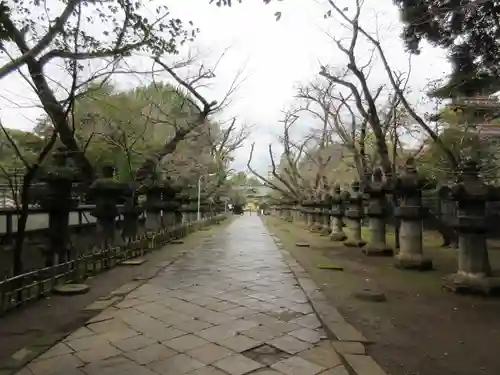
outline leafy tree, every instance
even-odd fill
[[[186,96],[171,85],[161,84],[153,84],[118,93],[109,83],[90,87],[87,95],[77,100],[72,114],[76,138],[81,149],[85,149],[86,157],[98,171],[101,165],[111,162],[117,167],[117,174],[122,181],[129,181],[135,179],[136,173],[148,158],[160,153],[165,144],[171,141],[177,133],[176,125],[178,121],[190,116],[196,111],[186,104]],[[185,181],[192,174],[210,173],[214,171],[202,170],[201,166],[207,163],[215,164],[210,156],[210,143],[207,135],[207,128],[211,128],[212,133],[220,132],[216,124],[208,122],[193,130],[182,140],[176,140],[180,150],[175,149],[168,155],[164,155],[158,165],[170,175],[182,176]],[[48,118],[36,125],[35,132],[40,136],[52,131],[52,126]]]
[[[255,187],[262,186],[262,183],[256,178],[252,176],[249,176],[247,179],[247,185],[251,187]]]
[[[35,162],[45,143],[43,139],[33,133],[15,129],[5,129],[5,132],[1,131],[0,134],[0,180],[7,182],[17,174],[19,173],[23,173],[25,165],[16,152],[20,152],[24,157],[27,162],[31,164]]]
[[[500,90],[500,40],[498,36],[500,32],[500,2],[496,0],[477,1],[473,0],[392,0],[401,10],[401,19],[405,26],[403,33],[403,38],[408,49],[414,53],[420,53],[421,40],[426,40],[434,45],[448,49],[453,68],[453,72],[448,83],[432,94],[441,97],[452,97],[460,94],[470,96],[479,93],[491,93]]]
[[[494,181],[498,176],[498,162],[497,158],[498,146],[490,140],[486,138],[466,121],[468,115],[448,109],[444,109],[440,115],[440,120],[444,127],[439,136],[442,141],[458,161],[463,160],[467,157],[471,157],[480,162],[482,174],[488,181]],[[442,182],[448,182],[453,181],[456,177],[456,170],[451,164],[441,148],[436,145],[430,138],[426,143],[424,150],[419,157],[421,167],[420,170],[428,176]]]
[[[229,181],[231,185],[236,186],[244,186],[247,184],[248,178],[247,174],[244,172],[238,172],[238,173],[231,177]]]
[[[160,63],[163,55],[177,53],[178,45],[194,38],[196,31],[190,27],[186,30],[181,20],[171,16],[167,7],[160,5],[152,9],[147,1],[95,1],[79,0],[57,1],[48,9],[44,3],[18,0],[13,8],[8,6],[2,0],[0,10],[0,27],[1,53],[4,63],[0,67],[0,79],[14,72],[18,73],[29,83],[40,102],[41,106],[50,118],[59,139],[72,152],[72,156],[88,180],[92,179],[94,172],[91,165],[78,145],[69,119],[75,99],[83,95],[88,83],[100,78],[107,79],[126,65],[122,62],[137,51]],[[54,88],[53,80],[49,75],[47,68],[56,62],[60,73],[66,73],[68,79],[59,80]],[[87,68],[86,63],[97,59],[104,63],[105,68],[96,70]],[[143,12],[156,11],[156,16],[148,19]],[[95,34],[93,24],[99,24],[99,32]],[[66,97],[60,97],[62,93],[67,93]]]

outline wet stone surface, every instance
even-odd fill
[[[265,365],[269,366],[274,364],[291,356],[287,353],[269,345],[263,345],[261,346],[242,353],[247,357]]]
[[[127,295],[123,301],[101,312],[103,319],[95,318],[30,363],[17,374],[24,375],[55,375],[59,374],[102,375],[136,374],[141,375],[242,375],[247,374],[310,375],[342,372],[343,368],[332,346],[326,339],[320,323],[273,240],[258,216],[241,216],[226,228],[145,283]]]

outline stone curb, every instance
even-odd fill
[[[146,275],[139,280],[133,281],[123,285],[106,296],[99,298],[84,308],[82,312],[84,316],[74,324],[78,327],[104,320],[97,318],[98,313],[120,302],[131,292],[149,281],[157,275],[164,269],[177,261],[184,256],[187,252],[183,251],[171,260],[157,264],[145,270]],[[14,375],[34,359],[41,355],[57,343],[73,333],[75,326],[65,331],[43,336],[34,341],[32,344],[21,349],[12,355],[10,360],[0,368],[0,375]]]
[[[376,362],[372,357],[366,354],[365,344],[369,343],[363,334],[350,325],[335,307],[331,306],[324,295],[308,273],[283,246],[280,240],[275,235],[270,234],[276,246],[282,255],[304,292],[325,329],[332,339],[332,345],[337,353],[342,359],[347,368],[350,373],[358,375],[388,375]]]

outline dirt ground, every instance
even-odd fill
[[[98,312],[83,311],[85,307],[100,297],[105,297],[121,286],[132,281],[138,276],[144,276],[156,265],[176,259],[184,253],[187,249],[191,249],[227,225],[232,220],[230,219],[219,225],[214,225],[207,230],[195,232],[183,239],[184,243],[168,245],[162,249],[149,253],[143,258],[147,261],[139,266],[118,266],[113,269],[86,280],[86,284],[90,285],[91,289],[87,294],[72,296],[61,296],[53,295],[46,299],[35,302],[17,310],[12,311],[0,318],[0,369],[6,364],[14,353],[38,340],[48,339],[60,332],[68,332],[76,329]]]
[[[436,238],[432,233],[426,236],[426,254],[433,259],[435,270],[426,272],[396,270],[393,266],[391,258],[367,257],[358,249],[344,247],[316,234],[309,233],[302,225],[289,223],[267,216],[265,220],[270,231],[282,240],[283,245],[309,273],[335,307],[372,342],[367,350],[384,369],[393,375],[500,375],[500,298],[456,295],[442,290],[441,278],[456,269],[456,250],[438,248]],[[352,294],[366,288],[382,292],[387,296],[387,302],[369,302],[356,299]],[[493,269],[500,270],[500,249],[493,245],[489,250]],[[317,267],[321,262],[342,266],[344,271],[324,270]],[[307,242],[311,247],[296,247],[297,242]]]

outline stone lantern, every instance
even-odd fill
[[[500,196],[497,189],[484,183],[479,176],[479,167],[475,161],[467,159],[462,166],[458,182],[452,186],[449,193],[452,199],[457,202],[458,209],[456,218],[453,227],[457,231],[459,239],[458,260],[458,269],[456,273],[445,277],[445,287],[456,292],[482,292],[488,294],[500,288],[500,278],[492,275],[489,262],[486,238],[488,229],[486,210],[486,202],[496,200],[500,200]]]
[[[344,200],[348,202],[348,208],[345,214],[348,233],[346,241],[344,241],[344,245],[348,247],[362,247],[367,243],[362,239],[361,230],[361,223],[363,216],[363,195],[360,191],[360,185],[359,181],[354,181],[351,186],[352,190],[352,194],[346,195]]]
[[[53,160],[53,164],[41,167],[40,181],[46,183],[46,187],[41,191],[40,198],[41,207],[48,211],[49,221],[49,229],[50,247],[46,254],[46,266],[52,266],[54,263],[54,255],[57,256],[56,264],[69,260],[70,248],[69,217],[71,211],[78,206],[78,200],[72,197],[72,185],[79,180],[79,174],[75,167],[69,165],[69,151],[64,147],[60,147],[52,154]]]
[[[95,203],[96,207],[91,213],[97,220],[98,233],[100,238],[101,246],[105,248],[112,246],[115,240],[115,220],[120,214],[118,204],[122,203],[126,197],[131,195],[131,188],[128,184],[120,183],[114,178],[115,168],[111,165],[105,165],[102,169],[102,177],[96,179],[91,185],[89,195]]]
[[[400,199],[400,204],[395,211],[395,215],[400,221],[400,247],[399,252],[395,257],[395,266],[399,268],[408,269],[427,270],[432,268],[432,261],[424,256],[423,251],[423,223],[422,190],[426,183],[424,179],[419,177],[414,158],[409,158],[406,162],[403,170],[400,176],[395,180],[394,193],[398,195]]]
[[[331,221],[331,232],[330,239],[333,241],[343,241],[347,238],[344,232],[343,228],[344,224],[342,219],[344,215],[344,195],[341,191],[340,185],[336,184],[334,188],[332,196]]]
[[[393,250],[387,245],[386,238],[386,227],[387,205],[386,195],[389,191],[389,187],[387,183],[383,181],[383,170],[377,167],[373,172],[371,180],[366,183],[365,192],[368,196],[369,203],[366,214],[369,219],[369,224],[371,236],[370,242],[368,244],[362,251],[367,255],[384,255],[393,256]]]

